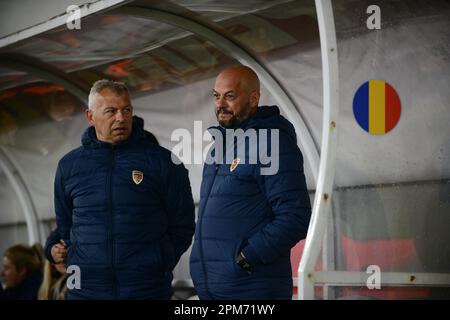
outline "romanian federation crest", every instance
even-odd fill
[[[132,173],[132,179],[135,184],[138,185],[142,182],[144,177],[143,172],[137,170],[133,170]]]
[[[230,167],[230,172],[234,171],[235,169],[238,165],[240,161],[240,158],[237,158],[233,160]]]

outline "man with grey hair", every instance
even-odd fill
[[[123,83],[104,80],[98,80],[92,87],[89,95],[88,104],[88,110],[86,110],[86,116],[90,125],[94,125],[96,130],[97,138],[102,141],[110,143],[118,143],[127,139],[131,135],[132,121],[132,108],[127,88]],[[119,111],[110,106],[120,104],[122,105]],[[106,107],[102,110],[96,110],[102,106]],[[116,116],[113,112],[117,113]]]
[[[133,109],[127,87],[122,83],[101,79],[93,85],[89,97],[89,107],[86,111],[86,117],[90,127],[83,133],[82,146],[66,154],[59,162],[55,179],[55,206],[57,226],[62,243],[60,247],[55,246],[55,257],[59,249],[60,261],[66,259],[67,266],[75,265],[81,273],[80,283],[68,289],[68,299],[169,299],[172,294],[172,271],[182,254],[190,245],[195,226],[192,194],[187,171],[182,164],[178,165],[171,162],[171,152],[147,140],[142,121],[133,121]],[[68,246],[66,255],[64,246]]]

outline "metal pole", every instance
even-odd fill
[[[314,268],[322,246],[327,223],[327,217],[331,207],[331,199],[333,188],[337,139],[337,120],[339,109],[339,96],[338,92],[339,88],[338,67],[336,36],[331,0],[315,0],[318,20],[320,36],[322,59],[324,110],[323,115],[323,126],[320,165],[315,198],[313,208],[312,216],[301,260],[298,271],[298,295],[299,299],[314,299]]]

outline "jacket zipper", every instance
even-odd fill
[[[205,279],[205,288],[207,292],[208,295],[210,295],[208,285],[208,278],[204,261],[203,249],[202,234],[203,215],[207,205],[209,198],[209,196],[214,185],[214,184],[217,174],[219,167],[219,165],[215,164],[215,171],[212,183],[207,195],[205,203],[202,209],[202,212],[199,212],[200,225],[199,226],[199,232],[200,252],[201,263],[203,271],[203,272]]]

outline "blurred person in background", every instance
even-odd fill
[[[7,300],[36,300],[37,298],[38,291],[42,281],[42,260],[41,253],[37,245],[30,247],[23,245],[16,245],[7,249],[3,256],[3,268],[1,274],[4,284],[4,290],[0,292],[0,299]]]

